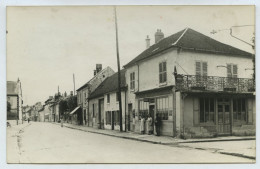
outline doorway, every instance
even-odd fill
[[[115,111],[112,111],[112,116],[111,125],[111,129],[114,130],[114,122],[115,124],[114,119],[115,115]]]
[[[231,135],[231,116],[230,99],[221,98],[219,99],[218,100],[218,105],[217,109],[218,115],[218,135]]]
[[[99,106],[98,117],[99,129],[102,129],[103,127],[103,123],[102,125],[103,121],[104,107],[104,99],[100,99],[99,102]]]
[[[132,130],[131,129],[131,124],[133,120],[132,121],[133,117],[132,104],[128,104],[128,131]]]

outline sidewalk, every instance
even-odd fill
[[[7,158],[6,156],[7,163],[19,163],[20,159],[20,151],[19,147],[20,141],[19,133],[22,132],[23,129],[31,124],[32,123],[25,123],[17,125],[12,125],[11,127],[7,127],[6,136],[7,142],[6,146]]]
[[[110,130],[96,129],[91,127],[75,125],[73,124],[63,123],[63,126],[69,128],[81,130],[87,132],[93,133],[106,135],[116,137],[127,139],[128,139],[156,144],[172,145],[180,143],[190,143],[207,142],[211,142],[230,141],[251,140],[255,140],[255,136],[232,136],[222,137],[210,138],[192,139],[184,140],[179,138],[175,138],[167,136],[163,136],[147,135],[148,134],[143,135],[131,132],[122,132],[114,130]],[[53,123],[59,125],[61,124],[59,123]]]

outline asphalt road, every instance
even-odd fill
[[[234,156],[216,153],[208,151],[185,147],[176,147],[142,142],[113,137],[76,130],[49,123],[40,123],[36,122],[23,129],[19,136],[20,159],[20,163],[252,163],[254,160]]]

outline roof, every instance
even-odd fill
[[[18,95],[18,93],[17,82],[11,81],[7,81],[7,95]]]
[[[77,91],[78,91],[88,86],[93,79],[95,79],[95,77],[96,77],[100,74],[106,70],[110,68],[111,69],[109,66],[105,68],[100,71],[86,83],[76,90]]]
[[[118,89],[118,72],[116,72],[116,73],[106,79],[90,94],[89,98],[94,98],[99,97],[107,93],[117,91]],[[125,74],[126,70],[124,69],[120,71],[121,83],[121,88],[122,88],[126,87],[126,83]]]
[[[125,67],[132,65],[142,60],[150,57],[167,49],[175,47],[180,47],[184,49],[194,50],[202,52],[206,52],[217,53],[232,55],[246,56],[251,57],[252,55],[251,53],[244,51],[226,44],[222,43],[211,38],[190,28],[187,28],[174,34],[161,40],[157,43],[153,45],[149,48],[144,51],[131,61],[124,66]]]

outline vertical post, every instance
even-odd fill
[[[75,77],[73,72],[73,78],[74,90],[74,96],[75,94]]]
[[[230,104],[230,134],[232,137],[232,132],[233,118],[233,97],[231,97]]]
[[[119,49],[118,38],[118,32],[117,21],[117,17],[116,6],[114,7],[115,17],[115,22],[116,38],[116,48],[117,58],[118,74],[118,93],[119,105],[120,121],[120,131],[123,131],[122,126],[122,110],[121,95],[121,82],[120,67]]]

